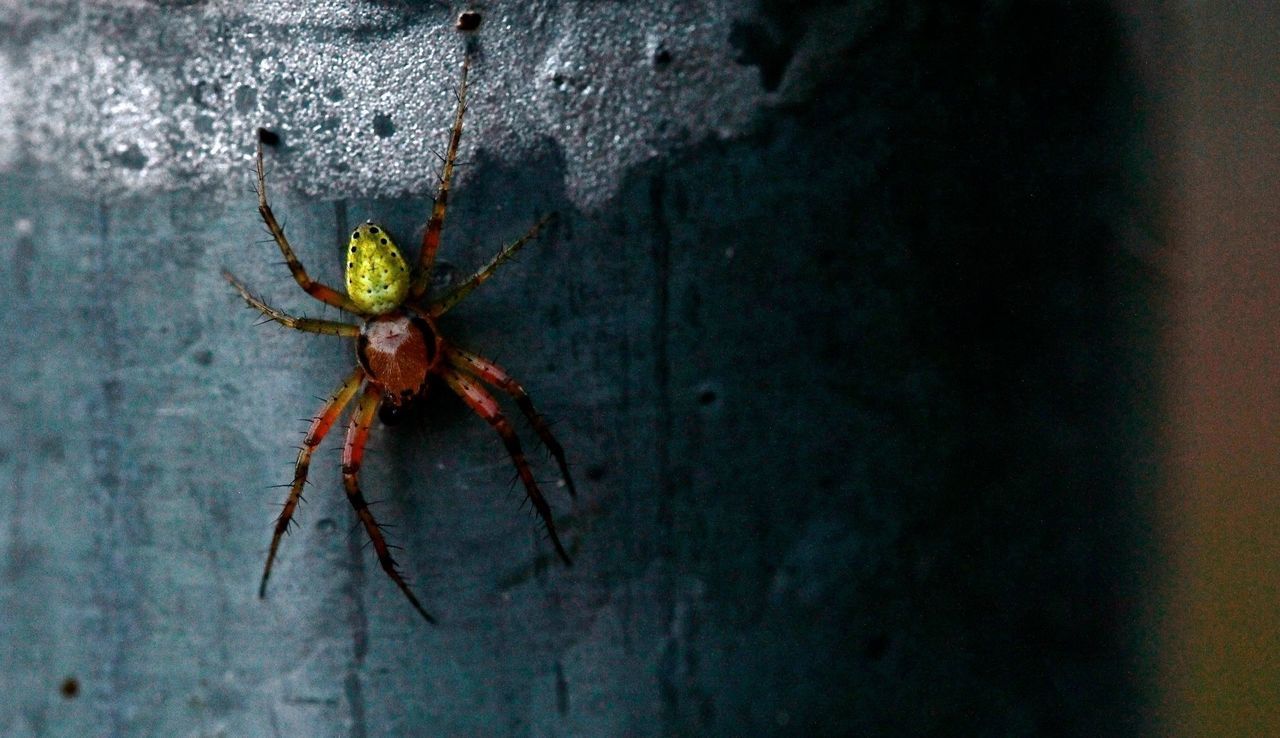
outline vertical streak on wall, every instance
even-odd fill
[[[98,516],[94,555],[99,567],[94,583],[93,597],[99,619],[98,630],[105,642],[100,654],[100,671],[95,675],[100,684],[87,685],[105,713],[103,721],[107,736],[127,735],[124,711],[126,688],[122,683],[127,653],[131,639],[129,620],[123,616],[133,591],[125,560],[125,525],[120,511],[121,483],[121,401],[122,387],[114,372],[121,365],[121,351],[111,292],[113,269],[109,209],[103,204],[98,210],[98,231],[91,263],[93,315],[85,315],[85,323],[94,326],[95,350],[100,366],[99,396],[90,404],[90,458],[94,469],[92,498]]]
[[[14,287],[20,297],[30,297],[31,293],[30,281],[32,268],[34,264],[34,241],[31,235],[29,222],[24,221],[18,224],[18,235],[13,258],[12,266],[14,274]]]
[[[22,550],[30,545],[24,532],[26,509],[25,499],[26,481],[26,463],[19,457],[14,460],[13,474],[9,487],[8,512],[10,516],[9,526],[9,541],[5,565],[9,577],[15,579],[19,576],[23,555]]]
[[[352,632],[352,658],[344,678],[344,692],[351,714],[352,727],[351,738],[366,738],[367,734],[365,702],[362,689],[361,675],[368,650],[368,623],[364,598],[365,576],[362,540],[358,532],[347,536],[349,559],[349,599],[353,606],[348,618]]]
[[[1183,43],[1169,50],[1176,78],[1172,114],[1179,133],[1172,164],[1171,243],[1167,265],[1175,291],[1175,306],[1166,338],[1170,367],[1166,404],[1169,480],[1161,523],[1167,564],[1160,661],[1164,719],[1160,735],[1280,735],[1280,501],[1280,286],[1280,93],[1280,48],[1273,42],[1280,15],[1274,4],[1181,3]]]
[[[657,492],[657,527],[659,560],[662,564],[658,598],[661,615],[661,627],[667,638],[659,662],[658,682],[664,735],[676,734],[678,726],[678,687],[676,681],[678,645],[674,631],[677,586],[675,575],[678,565],[675,541],[675,493],[670,467],[670,438],[673,428],[670,391],[670,369],[668,351],[671,234],[665,211],[665,174],[659,170],[650,181],[650,200],[653,238],[651,255],[654,267],[654,304],[652,340],[655,400],[655,439],[654,443]]]

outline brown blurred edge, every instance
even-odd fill
[[[1155,148],[1155,188],[1160,222],[1154,267],[1163,279],[1168,313],[1161,322],[1162,410],[1159,428],[1162,466],[1155,508],[1160,560],[1151,620],[1158,693],[1150,729],[1159,736],[1280,736],[1280,429],[1280,111],[1280,3],[1162,3],[1126,0],[1116,6],[1130,33],[1137,70],[1147,90],[1148,136]]]

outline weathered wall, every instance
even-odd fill
[[[38,99],[31,116],[15,113],[0,191],[0,227],[6,228],[1,468],[10,497],[0,513],[0,733],[17,736],[775,735],[1090,735],[1136,729],[1144,665],[1134,646],[1143,509],[1135,502],[1147,451],[1144,409],[1135,402],[1150,289],[1131,238],[1146,226],[1131,184],[1143,167],[1121,36],[1105,7],[988,7],[968,11],[830,3],[689,11],[550,1],[519,11],[492,7],[479,35],[468,165],[450,211],[442,257],[462,271],[478,265],[544,211],[562,215],[548,234],[448,318],[449,336],[506,364],[551,417],[578,473],[579,503],[550,488],[578,566],[558,567],[509,484],[511,468],[493,432],[455,399],[437,395],[416,427],[377,430],[364,483],[438,627],[426,627],[377,568],[342,496],[335,451],[319,452],[300,526],[286,541],[265,602],[254,596],[280,482],[287,481],[300,425],[353,362],[345,342],[254,323],[217,273],[228,266],[281,307],[315,313],[263,238],[248,186],[254,116],[285,130],[285,149],[271,158],[275,205],[305,263],[332,283],[351,223],[374,217],[410,244],[425,218],[426,146],[442,147],[460,40],[450,26],[455,8],[368,2],[335,26],[216,3],[11,13],[5,73],[20,89],[41,90],[51,48],[89,68],[138,67],[156,82],[143,117],[165,129],[103,123],[137,91],[102,89],[74,104]],[[342,93],[358,114],[312,129],[294,123],[315,114],[297,94],[258,95],[250,106],[222,87],[203,141],[185,74],[235,64],[212,39],[233,37],[268,89],[286,89],[301,75],[361,79],[359,65],[382,56],[404,85]],[[383,138],[363,107],[378,93],[389,110],[412,110]],[[565,85],[611,102],[583,108],[557,101]],[[398,46],[431,49],[431,62],[396,64]],[[661,20],[665,50],[636,41]],[[275,77],[270,59],[294,59],[293,78]],[[579,59],[558,84],[555,60]],[[70,675],[80,694],[58,694]]]

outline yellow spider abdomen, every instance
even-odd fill
[[[411,281],[408,268],[402,255],[386,231],[369,220],[357,227],[351,236],[347,254],[346,281],[347,292],[351,299],[361,310],[374,315],[386,313],[401,305],[408,293]]]

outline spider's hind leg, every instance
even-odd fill
[[[498,365],[483,357],[450,345],[447,349],[446,357],[450,364],[467,373],[477,375],[485,381],[501,389],[513,397],[518,407],[532,425],[536,434],[555,459],[570,495],[576,497],[576,489],[570,474],[563,448],[551,432],[549,425],[540,413],[535,409],[529,396],[522,386],[511,377]]]
[[[290,486],[290,491],[276,522],[270,547],[260,582],[259,597],[265,598],[267,583],[282,536],[287,530],[301,498],[308,474],[310,460],[315,449],[322,441],[359,388],[364,378],[363,370],[357,368],[343,383],[312,420],[299,452],[295,466],[294,478]]]
[[[399,588],[419,614],[429,622],[435,624],[435,620],[423,607],[400,572],[379,525],[373,516],[359,486],[359,472],[361,467],[370,429],[378,411],[381,400],[379,389],[371,385],[361,397],[352,415],[343,450],[342,475],[348,499],[370,538],[381,567]]]
[[[572,561],[560,541],[552,517],[550,507],[538,487],[524,454],[520,443],[510,423],[502,413],[493,397],[482,387],[459,371],[448,369],[441,373],[451,389],[475,412],[487,421],[500,435],[516,467],[519,476],[524,485],[531,503],[545,525],[551,542],[557,554],[567,566],[572,566]]]

